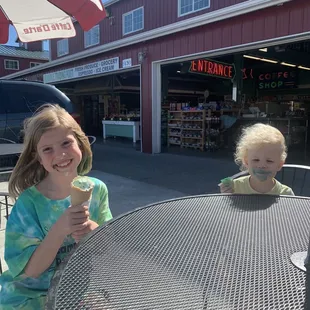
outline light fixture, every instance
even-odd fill
[[[296,67],[298,65],[288,63],[286,62],[281,62],[281,65],[292,67]]]
[[[180,69],[179,71],[178,69],[177,73],[181,73]]]
[[[299,66],[297,67],[300,69],[306,70],[310,71],[310,68],[309,67]]]
[[[261,58],[249,55],[243,55],[244,58],[247,58],[257,60],[261,60]]]
[[[279,62],[274,60],[263,58],[259,59],[264,62],[267,62],[276,64]]]
[[[259,51],[264,52],[268,52],[268,49],[266,48],[262,48],[260,49],[259,50]]]
[[[145,49],[143,49],[143,51],[138,52],[138,60],[139,64],[142,64],[147,55],[147,50]]]

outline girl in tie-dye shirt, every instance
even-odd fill
[[[46,105],[31,118],[25,122],[25,134],[24,149],[10,179],[9,186],[9,191],[12,197],[17,199],[7,222],[5,238],[5,259],[9,269],[1,275],[0,309],[5,310],[22,309],[27,310],[44,309],[46,296],[55,268],[74,247],[77,242],[100,225],[112,218],[108,202],[108,192],[105,184],[99,180],[91,178],[94,188],[90,204],[86,203],[80,206],[70,206],[70,186],[74,177],[87,173],[91,170],[92,156],[88,139],[73,118],[63,109],[55,105]]]

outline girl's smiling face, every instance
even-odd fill
[[[278,171],[280,171],[284,163],[282,159],[281,159],[283,151],[280,144],[267,144],[260,147],[253,149],[247,151],[247,156],[244,160],[244,166],[246,166],[251,176],[254,177],[260,181],[263,182],[269,179],[274,178]]]
[[[41,137],[37,146],[37,150],[40,162],[47,172],[56,175],[60,173],[66,175],[77,174],[77,169],[82,159],[82,153],[80,149],[77,141],[72,131],[62,127],[57,127],[59,128],[52,129],[44,133]]]

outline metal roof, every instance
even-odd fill
[[[22,47],[15,46],[1,45],[0,46],[0,56],[8,56],[21,58],[38,59],[48,60],[49,58],[49,52],[47,51],[29,51]]]

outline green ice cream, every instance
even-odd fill
[[[221,182],[224,186],[230,186],[232,183],[233,179],[230,177],[229,177],[222,179]]]
[[[94,185],[92,181],[87,177],[83,176],[81,176],[74,178],[74,180],[72,182],[73,186],[78,188],[84,191],[88,191],[94,187]]]

